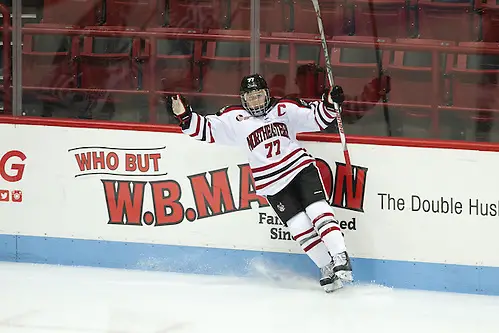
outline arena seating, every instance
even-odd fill
[[[237,97],[240,78],[250,71],[251,0],[37,0],[40,4],[36,23],[25,24],[23,36],[23,85],[31,90],[64,89],[79,89],[83,92],[96,89],[133,93],[150,91],[158,95],[179,91],[190,94],[195,98],[224,100]],[[499,72],[499,55],[477,55],[470,51],[459,53],[455,48],[483,50],[499,49],[498,17],[499,5],[490,0],[448,0],[444,1],[418,0],[320,0],[323,22],[328,41],[332,67],[336,81],[352,94],[360,93],[364,85],[380,74],[374,45],[380,45],[380,67],[392,76],[392,90],[387,100],[390,109],[412,124],[419,123],[428,133],[435,119],[435,112],[456,110],[455,114],[469,121],[491,121],[491,113],[475,113],[476,109],[499,109],[497,76]],[[325,61],[318,34],[316,16],[310,0],[260,0],[260,70],[268,79],[273,93],[279,96],[293,94],[306,98],[317,98],[326,84]],[[438,61],[432,58],[432,49],[438,49]],[[38,33],[49,28],[51,33]]]
[[[434,115],[431,105],[446,105],[449,99],[450,84],[446,74],[454,63],[455,55],[445,53],[445,47],[455,46],[456,42],[427,39],[404,39],[396,39],[395,43],[403,45],[424,46],[433,45],[441,48],[438,54],[438,70],[434,74],[433,67],[432,51],[398,50],[394,52],[393,61],[385,69],[392,79],[392,89],[388,100],[395,105],[407,105],[402,107],[392,107],[399,115],[403,124],[410,124],[410,126],[401,125],[406,136],[417,131],[416,136],[428,137],[431,131],[431,125]]]
[[[138,88],[138,68],[136,60],[138,58],[140,50],[140,40],[136,38],[120,37],[85,36],[83,42],[83,49],[79,56],[81,60],[81,87],[91,89],[134,90]],[[130,30],[130,28],[120,27],[88,27],[88,29],[106,30],[110,29],[115,30],[126,29]]]
[[[146,90],[153,89],[161,91],[192,91],[199,90],[200,86],[200,65],[202,50],[202,40],[177,39],[178,33],[184,33],[196,35],[203,35],[200,30],[185,28],[152,28],[147,31],[154,33],[161,33],[165,36],[156,40],[156,59],[155,63],[151,64],[152,47],[150,39],[145,41],[145,48],[141,55],[141,65],[142,71],[141,82],[141,87]]]
[[[76,63],[72,60],[79,55],[79,50],[78,39],[73,37],[62,34],[32,35],[26,33],[23,37],[23,85],[30,86],[73,88],[77,87],[77,72]],[[58,25],[48,24],[36,24],[35,27],[55,28],[61,31],[73,28]],[[26,27],[32,27],[29,23]]]
[[[261,17],[260,24],[260,31],[265,32],[281,32],[290,30],[290,13],[291,3],[287,0],[260,0],[260,13]],[[226,3],[227,5],[223,10],[223,14],[224,20],[222,28],[226,29],[243,30],[251,30],[251,0],[231,0]]]
[[[352,14],[346,7],[346,0],[321,0],[319,3],[321,10],[321,14],[324,18],[323,23],[325,34],[329,36],[348,34],[351,30],[352,20]],[[290,31],[304,33],[316,34],[318,32],[316,20],[316,15],[311,1],[307,0],[297,0],[292,2],[290,9]]]
[[[479,37],[479,16],[474,13],[473,2],[469,1],[463,3],[455,2],[437,2],[429,0],[418,0],[417,4],[418,8],[418,29],[420,38],[436,39],[454,41],[476,41]]]
[[[320,66],[324,66],[324,57],[320,43],[315,45],[295,43],[286,43],[278,44],[277,43],[269,45],[269,54],[264,58],[261,66],[263,74],[270,79],[273,92],[278,96],[283,96],[299,87],[295,87],[295,81],[298,69],[301,66],[309,64],[316,64]],[[284,41],[295,38],[306,40],[320,40],[320,36],[316,34],[284,32],[275,32],[270,35]],[[310,77],[307,85],[316,86],[321,82],[319,77]],[[313,89],[309,89],[308,93],[303,94],[303,89],[300,89],[302,93],[302,97],[316,97],[314,92],[319,88],[317,87]]]
[[[104,10],[106,2],[103,0],[44,0],[43,9],[43,23],[67,24],[77,26],[81,26],[96,25],[105,21]]]
[[[481,13],[482,20],[481,24],[482,36],[482,41],[487,42],[499,42],[499,3],[490,0],[485,2],[477,2],[477,9],[479,13]]]
[[[113,26],[129,26],[142,28],[159,26],[164,18],[166,8],[164,0],[106,0],[106,25]]]
[[[343,86],[346,91],[358,93],[362,91],[365,84],[373,78],[378,76],[378,64],[378,58],[382,66],[388,63],[391,52],[379,51],[379,57],[376,56],[376,50],[372,47],[361,47],[351,46],[345,47],[333,46],[330,51],[331,55],[331,66],[335,76],[335,83]],[[332,38],[332,42],[338,42],[345,41],[361,43],[365,43],[368,45],[372,45],[377,42],[381,44],[392,41],[388,39],[375,38],[370,36],[338,36]]]
[[[410,36],[410,31],[409,10],[406,0],[351,0],[354,7],[354,34],[364,36],[372,36],[376,35],[381,37],[394,38],[404,38]],[[372,8],[369,6],[371,2]]]
[[[497,96],[499,89],[499,55],[495,55],[457,54],[457,62],[452,68],[450,72],[452,76],[452,104],[457,107],[485,109],[499,109],[499,100]],[[458,45],[465,47],[471,47],[479,49],[493,48],[497,48],[497,43],[475,42],[462,42]]]
[[[193,28],[210,29],[220,29],[225,19],[226,14],[223,10],[221,1],[215,0],[198,0],[194,1],[184,0],[161,0],[160,5],[164,4],[165,8],[165,16],[166,20],[163,25],[169,27]]]

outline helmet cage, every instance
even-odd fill
[[[269,89],[265,88],[266,89],[257,89],[245,92],[241,92],[240,98],[241,98],[242,105],[252,116],[257,117],[263,116],[267,113],[271,98],[270,97],[270,93]]]

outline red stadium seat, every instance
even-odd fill
[[[161,18],[164,17],[165,7],[163,1],[163,7],[160,7],[160,1],[156,0],[106,0],[106,25],[111,26],[124,26],[144,28],[147,27],[158,27],[162,25]]]
[[[224,40],[222,41],[208,41],[206,52],[201,58],[202,64],[202,90],[207,93],[228,94],[239,94],[240,81],[242,77],[249,74],[250,68],[250,41],[236,41]],[[231,36],[250,36],[250,31],[226,30],[210,30],[208,33],[213,34]]]
[[[164,1],[168,1],[165,26],[169,27],[184,28],[215,29],[223,28],[222,27],[223,16],[222,11],[221,1],[217,0],[161,0]]]
[[[409,12],[405,0],[350,0],[354,7],[354,17],[355,35],[364,36],[369,36],[395,38],[402,38],[409,37]],[[373,3],[373,10],[370,9],[369,3]]]
[[[335,79],[335,83],[343,86],[346,91],[361,92],[364,86],[374,78],[378,76],[378,71],[377,60],[374,46],[376,41],[380,43],[392,42],[388,39],[375,39],[369,36],[339,36],[331,39],[333,42],[338,41],[359,42],[372,44],[372,47],[360,47],[346,46],[342,47],[335,45],[330,51],[331,64]],[[384,66],[388,64],[389,56],[389,52],[380,51],[380,56],[379,58]]]
[[[429,0],[419,0],[417,4],[418,8],[418,24],[419,38],[457,41],[476,41],[478,38],[478,16],[474,15],[473,6],[470,2],[464,3],[440,2],[436,2]]]
[[[97,25],[104,20],[103,13],[104,0],[44,0],[43,13],[43,23],[66,24],[77,26],[84,26]]]
[[[158,33],[167,33],[166,37],[157,39],[156,51],[157,59],[152,74],[150,65],[152,48],[149,39],[146,39],[145,50],[144,54],[141,58],[145,60],[142,66],[143,77],[142,78],[142,85],[143,89],[148,90],[153,87],[158,90],[169,91],[191,91],[199,89],[199,81],[200,77],[199,65],[202,49],[203,40],[190,40],[178,38],[178,33],[200,34],[201,30],[196,30],[184,28],[154,28],[147,31]],[[151,83],[151,79],[154,79],[154,83]]]
[[[485,141],[490,134],[490,129],[492,124],[497,117],[495,112],[488,112],[487,109],[492,109],[499,110],[499,55],[487,54],[457,54],[457,63],[450,72],[452,79],[452,99],[454,107],[482,109],[479,111],[459,111],[455,113],[462,119],[464,129],[468,129],[475,128],[474,134],[475,136],[474,140]],[[461,42],[459,46],[480,49],[488,49],[499,50],[498,43],[474,42]],[[467,131],[468,135],[472,134]]]
[[[286,0],[260,0],[260,31],[267,32],[278,32],[289,31],[290,25],[290,4],[288,4]],[[251,30],[251,0],[229,0],[225,3],[229,4],[228,8],[224,9],[227,13],[224,27],[228,29],[243,30]]]
[[[319,0],[319,2],[323,24],[325,34],[329,36],[343,35],[347,35],[350,31],[349,27],[352,19],[345,8],[346,4],[346,0]],[[311,0],[294,0],[290,16],[291,26],[291,31],[302,33],[318,34],[318,28],[316,14]]]
[[[396,104],[405,104],[422,105],[422,107],[411,107],[395,108],[402,112],[406,116],[402,117],[407,136],[413,136],[407,132],[408,130],[416,130],[415,136],[423,136],[427,137],[430,132],[432,123],[432,101],[439,105],[443,105],[447,103],[449,86],[448,82],[444,81],[444,75],[450,68],[454,62],[454,55],[450,54],[440,53],[437,81],[438,90],[435,91],[432,53],[431,51],[399,50],[395,50],[394,55],[393,62],[386,66],[387,71],[392,78],[389,102]],[[436,40],[414,39],[397,39],[395,43],[415,45],[436,45],[444,47],[449,47],[456,46],[454,42]],[[434,92],[438,96],[437,100],[433,101]]]
[[[264,60],[261,65],[274,94],[281,96],[296,93],[298,97],[309,98],[314,98],[323,90],[324,80],[324,74],[321,70],[320,66],[324,67],[324,58],[319,35],[300,33],[280,32],[282,33],[272,33],[272,37],[282,38],[283,43],[270,44],[270,54]],[[314,40],[318,42],[314,44],[286,43],[289,38],[309,40]]]
[[[361,42],[373,46],[364,47],[351,45],[345,46],[339,46],[335,44],[330,50],[330,54],[332,70],[334,77],[334,83],[343,87],[346,95],[353,96],[358,96],[364,91],[366,84],[370,83],[373,79],[378,77],[378,72],[377,60],[374,44],[377,40],[379,43],[392,42],[388,39],[375,39],[369,36],[338,36],[331,39],[332,43],[345,41],[350,42]],[[377,121],[373,122],[372,117],[366,115],[359,124],[354,127],[349,127],[348,133],[354,134],[355,130],[361,133],[386,133],[386,125]],[[362,116],[366,114],[366,111],[361,109],[357,111],[352,104],[352,108],[343,107],[343,112],[352,116]],[[381,51],[379,58],[383,65],[388,64],[389,56],[389,52]],[[369,111],[370,115],[378,115],[373,111]]]
[[[66,88],[77,88],[77,64],[72,60],[78,56],[79,49],[78,38],[69,36],[53,34],[43,34],[38,35],[24,34],[23,39],[23,85],[28,86]],[[26,28],[40,27],[60,29],[62,31],[71,27],[48,24],[26,24]]]
[[[80,56],[81,60],[81,82],[82,88],[100,89],[135,90],[138,88],[138,68],[136,60],[138,58],[140,50],[140,40],[129,37],[109,37],[87,36],[84,38],[83,49]],[[124,27],[89,27],[89,28],[101,30],[124,30],[128,28]]]
[[[470,108],[491,109],[499,109],[499,84],[498,80],[499,70],[499,55],[473,54],[458,54],[457,59],[457,63],[451,70],[453,85],[452,98],[454,106]],[[498,43],[472,42],[460,42],[459,46],[481,49],[489,48],[499,50]]]
[[[486,2],[488,3],[479,3],[477,9],[481,10],[482,14],[482,40],[485,42],[499,42],[499,4],[491,1]]]

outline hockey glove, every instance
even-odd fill
[[[190,106],[184,96],[176,94],[178,95],[168,96],[167,99],[167,109],[177,118],[182,129],[185,129],[189,127],[192,116],[192,110]]]
[[[337,103],[340,107],[344,100],[345,100],[345,96],[343,90],[341,86],[336,85],[331,88],[329,88],[326,92],[326,94],[323,94],[322,99],[325,106],[330,109],[335,109],[334,104],[335,103]]]

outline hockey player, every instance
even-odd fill
[[[228,106],[219,111],[216,115],[202,116],[192,110],[186,99],[179,95],[167,97],[167,107],[179,121],[183,132],[193,138],[204,142],[241,147],[247,154],[257,194],[264,196],[280,219],[286,223],[291,234],[303,250],[320,269],[321,275],[320,284],[327,293],[342,287],[344,282],[353,282],[351,263],[342,233],[331,206],[327,203],[324,190],[314,157],[301,147],[296,138],[297,133],[306,132],[321,131],[334,122],[337,116],[333,103],[341,104],[345,98],[342,88],[338,86],[332,87],[322,96],[322,100],[308,103],[298,99],[276,99],[271,96],[265,79],[259,73],[243,77],[240,88],[241,105]]]

